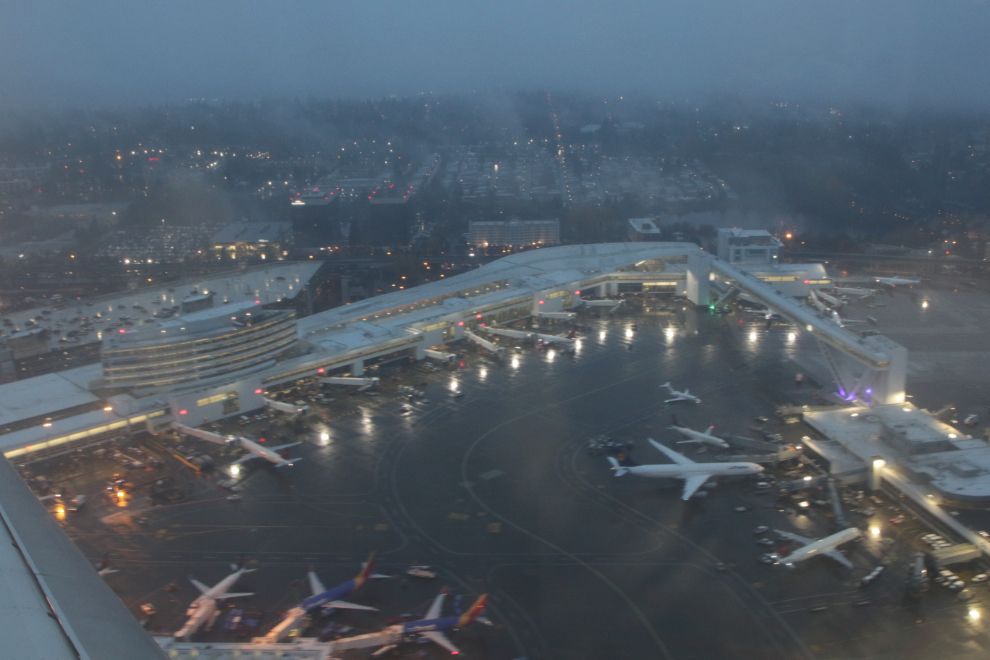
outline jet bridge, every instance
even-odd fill
[[[752,275],[721,259],[697,257],[689,260],[689,281],[696,285],[688,288],[689,299],[696,304],[709,304],[709,287],[702,286],[704,267],[709,266],[716,276],[727,280],[749,297],[766,306],[802,329],[812,333],[816,338],[840,390],[839,395],[848,400],[860,399],[875,403],[903,403],[905,396],[907,361],[907,349],[882,336],[862,337],[834,323],[831,319],[788,296]]]

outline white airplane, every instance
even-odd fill
[[[920,285],[921,281],[920,278],[890,277],[878,277],[874,279],[879,283],[887,286],[908,285]]]
[[[651,478],[675,478],[685,480],[682,497],[685,501],[691,498],[700,487],[711,477],[718,476],[750,475],[763,472],[764,468],[757,464],[748,462],[698,463],[670,449],[650,438],[649,443],[673,460],[675,464],[659,464],[635,466],[623,466],[612,456],[607,457],[617,477],[628,473]]]
[[[289,460],[286,459],[276,452],[301,444],[301,442],[292,443],[273,447],[265,447],[255,442],[242,437],[237,437],[230,441],[238,443],[241,447],[249,452],[249,454],[239,459],[232,464],[235,465],[257,458],[263,458],[268,461],[279,467],[291,465],[303,459],[301,458],[296,458]]]
[[[700,404],[702,399],[690,394],[689,389],[685,389],[683,392],[674,390],[671,386],[670,381],[659,386],[661,388],[666,387],[672,396],[673,397],[664,401],[668,403],[680,401],[690,401],[696,404]]]
[[[840,327],[845,327],[849,324],[854,324],[869,323],[872,325],[876,325],[876,319],[872,317],[868,317],[864,320],[848,319],[841,317],[839,313],[835,310],[830,310],[830,319]]]
[[[689,439],[677,441],[681,444],[698,443],[709,444],[721,448],[729,448],[729,444],[720,438],[716,437],[712,434],[714,427],[710,426],[705,432],[699,432],[686,427],[676,426],[670,426],[669,429],[676,431]]]
[[[874,295],[877,291],[873,289],[855,288],[837,287],[834,290],[841,295],[851,295],[864,298]]]
[[[228,593],[227,590],[234,585],[243,574],[256,570],[241,568],[218,583],[213,587],[209,587],[194,579],[190,578],[190,580],[202,594],[191,603],[186,613],[189,618],[183,627],[173,635],[177,639],[186,639],[197,631],[209,619],[211,624],[218,614],[217,601],[229,598],[241,597],[253,595],[253,593]]]
[[[836,549],[838,546],[853,540],[861,536],[860,530],[855,527],[851,527],[819,540],[811,539],[787,532],[778,530],[773,530],[776,534],[786,539],[799,543],[804,547],[780,559],[782,563],[792,568],[795,564],[817,555],[825,555],[849,568],[853,568],[852,563]]]

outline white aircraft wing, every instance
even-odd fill
[[[444,588],[434,600],[424,617],[426,620],[439,619],[444,599],[446,595],[446,591]]]
[[[314,571],[309,571],[308,574],[309,582],[313,596],[315,596],[324,593],[326,589]]]
[[[259,454],[250,453],[245,456],[235,461],[232,465],[240,464],[253,459],[261,457]]]
[[[120,572],[116,569],[105,568],[98,571],[98,575],[103,576],[114,573],[118,572]]]
[[[682,465],[693,465],[696,463],[688,458],[670,449],[650,438],[649,437],[649,442],[657,449],[666,455],[676,463]]]
[[[255,594],[252,592],[244,592],[242,593],[225,593],[215,597],[217,600],[250,596]]]
[[[850,569],[854,568],[853,564],[849,561],[847,557],[838,550],[834,549],[823,553],[824,554]]]
[[[278,451],[284,449],[302,444],[302,442],[297,442],[273,447],[266,447],[272,451]]]
[[[339,600],[334,600],[324,606],[325,608],[344,609],[378,611],[378,609],[373,607],[355,604]]]
[[[197,580],[190,578],[190,582],[202,593],[206,593],[210,588],[205,585]]]
[[[802,545],[808,545],[816,541],[812,539],[788,532],[777,530],[773,530],[776,534],[782,537],[799,543]]]
[[[438,631],[427,631],[420,634],[441,646],[447,650],[452,654],[460,654],[460,650],[444,635]]]
[[[686,501],[690,499],[693,495],[708,479],[712,475],[694,475],[685,480],[682,499]]]

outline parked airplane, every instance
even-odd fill
[[[874,289],[854,288],[840,287],[836,287],[835,291],[842,295],[851,295],[864,298],[874,295],[877,291]]]
[[[664,401],[668,403],[680,401],[690,401],[696,404],[700,404],[702,399],[690,394],[689,389],[686,389],[682,392],[674,390],[671,386],[670,381],[661,385],[660,386],[661,388],[666,387],[672,396],[673,397]]]
[[[872,325],[876,325],[876,319],[872,317],[868,317],[864,320],[848,319],[841,317],[839,313],[835,310],[830,310],[830,319],[840,327],[845,327],[849,324],[854,324],[869,323]]]
[[[326,589],[317,575],[314,568],[310,567],[308,575],[312,596],[304,600],[298,605],[286,611],[281,621],[266,634],[265,640],[271,643],[278,643],[300,626],[310,611],[321,609],[328,613],[336,609],[348,609],[378,611],[377,608],[356,604],[338,599],[361,586],[370,578],[379,577],[386,578],[391,576],[371,574],[377,553],[373,552],[362,566],[362,570],[356,577],[330,589]]]
[[[908,285],[908,286],[921,284],[921,280],[915,277],[911,278],[901,277],[879,277],[875,278],[877,282],[887,286]]]
[[[282,467],[293,464],[303,459],[301,458],[296,458],[289,460],[286,459],[276,452],[301,444],[301,442],[292,443],[273,447],[265,447],[255,442],[242,437],[236,437],[231,441],[238,443],[241,447],[249,452],[249,454],[239,459],[232,464],[235,465],[257,458],[263,458],[272,463],[278,467]]]
[[[361,571],[356,577],[330,589],[325,588],[312,566],[307,574],[313,595],[301,602],[300,607],[308,611],[320,608],[328,612],[334,609],[351,609],[377,611],[377,608],[350,603],[339,599],[362,586],[370,577],[390,577],[382,575],[373,575],[372,571],[376,559],[377,553],[373,551],[363,566]]]
[[[229,598],[249,596],[254,593],[228,593],[227,590],[234,585],[243,574],[254,571],[254,569],[245,569],[241,568],[218,583],[213,587],[209,587],[194,579],[190,578],[190,580],[202,594],[191,603],[186,613],[189,618],[183,627],[173,635],[177,639],[186,639],[197,631],[209,619],[211,624],[219,613],[217,601]]]
[[[722,448],[729,448],[729,444],[720,438],[716,437],[712,434],[715,427],[711,426],[704,432],[699,432],[686,427],[676,426],[670,426],[669,429],[676,431],[689,439],[677,441],[681,444],[696,443],[708,444]]]
[[[453,654],[459,654],[460,650],[444,635],[443,631],[455,630],[466,626],[477,619],[491,626],[489,621],[480,616],[485,606],[488,595],[483,593],[473,605],[462,614],[458,616],[440,617],[446,590],[443,590],[434,600],[423,619],[395,626],[404,637],[414,635],[424,637],[438,644]]]
[[[734,476],[756,474],[763,472],[764,468],[755,463],[743,462],[697,463],[650,438],[649,442],[672,460],[675,464],[659,464],[635,466],[623,466],[612,456],[607,457],[617,477],[629,473],[645,477],[658,478],[675,478],[685,480],[682,497],[685,501],[691,498],[700,487],[712,476]]]
[[[838,546],[853,540],[861,536],[860,530],[855,527],[851,527],[819,540],[811,539],[791,533],[778,530],[773,531],[783,538],[802,544],[802,548],[780,559],[782,564],[792,567],[797,563],[818,555],[828,556],[848,568],[853,568],[852,563],[836,549]]]

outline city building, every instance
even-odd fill
[[[533,220],[521,220],[517,218],[513,218],[507,221],[474,221],[470,222],[468,244],[478,247],[491,247],[500,246],[513,247],[536,246],[552,246],[560,244],[560,232],[559,219]]]
[[[293,223],[283,222],[245,222],[230,225],[217,232],[211,239],[215,253],[236,258],[261,256],[262,258],[279,256],[293,245]]]
[[[784,247],[782,243],[765,230],[747,230],[735,228],[722,228],[718,230],[717,243],[717,255],[730,263],[741,265],[774,264],[778,262],[780,250]]]
[[[660,232],[659,226],[656,218],[632,218],[628,220],[630,227],[628,234],[631,241],[654,241],[659,240]]]

